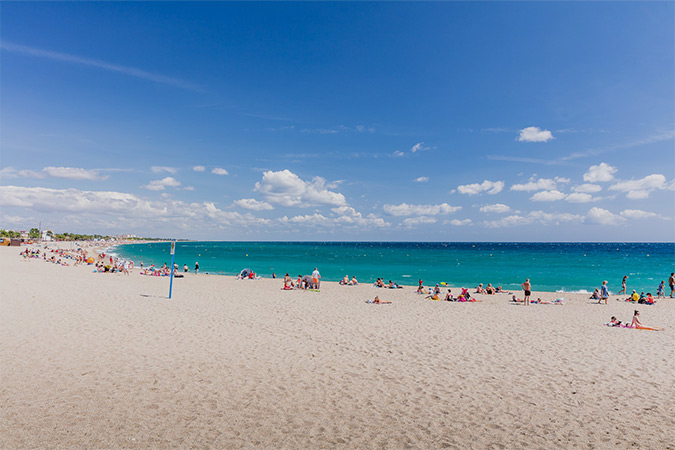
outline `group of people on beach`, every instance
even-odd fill
[[[664,328],[658,327],[646,326],[642,324],[639,318],[639,314],[640,314],[638,310],[634,310],[634,314],[632,320],[630,324],[624,323],[616,318],[616,316],[612,316],[609,322],[605,324],[606,326],[613,327],[630,328],[646,330],[658,331],[662,331]]]
[[[589,299],[598,300],[598,304],[604,302],[606,305],[610,294],[608,288],[608,283],[605,279],[600,288],[596,288]],[[654,304],[655,302],[654,298],[650,292],[637,294],[636,290],[631,291],[633,292],[624,301],[631,301],[643,304]],[[665,280],[661,280],[656,290],[657,295],[656,299],[666,298],[665,289]],[[673,298],[675,291],[675,273],[671,273],[668,281],[671,292],[670,293],[670,298]],[[622,288],[617,295],[626,295],[627,291],[627,283],[628,277],[627,275],[623,277],[621,284]]]
[[[24,260],[35,259],[42,259],[43,261],[63,266],[70,266],[69,260],[75,266],[81,265],[87,261],[87,255],[86,251],[80,248],[74,250],[58,249],[50,249],[45,246],[42,250],[39,248],[27,248],[20,253]]]
[[[321,275],[317,268],[315,268],[311,276],[305,275],[306,276],[299,275],[296,281],[294,282],[287,272],[284,277],[284,282],[282,290],[293,290],[297,289],[308,290],[320,290],[320,285]]]
[[[358,285],[358,281],[354,275],[351,279],[350,279],[348,275],[345,275],[341,281],[338,283],[341,285],[353,286]]]
[[[486,294],[491,295],[499,293],[504,293],[504,291],[501,286],[494,287],[491,283],[488,283],[487,287],[483,288],[483,283],[480,283],[476,288],[475,293],[482,294]]]

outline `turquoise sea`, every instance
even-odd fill
[[[618,292],[621,288],[622,277],[628,274],[628,289],[655,293],[658,283],[675,271],[675,243],[501,243],[370,242],[177,242],[175,260],[181,269],[185,263],[192,272],[196,261],[200,262],[200,273],[234,275],[248,267],[267,279],[274,272],[278,278],[287,273],[294,277],[311,273],[317,266],[324,281],[338,281],[346,275],[355,276],[362,283],[372,283],[379,277],[406,285],[416,285],[420,278],[429,286],[443,281],[453,286],[475,287],[479,282],[516,290],[526,278],[530,278],[534,290],[574,292],[572,291],[591,291],[607,279],[610,292]],[[115,253],[139,263],[160,265],[171,262],[170,243],[157,243],[121,245],[110,250]]]

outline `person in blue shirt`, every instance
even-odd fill
[[[602,282],[600,299],[597,303],[601,303],[604,299],[605,304],[607,304],[609,294],[607,286],[607,282],[606,280]]]

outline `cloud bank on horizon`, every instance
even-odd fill
[[[0,228],[28,229],[40,222],[57,231],[116,233],[200,239],[290,240],[675,241],[675,120],[674,29],[672,4],[546,4],[462,5],[454,4],[346,5],[338,4],[169,4],[115,5],[120,14],[109,15],[110,4],[97,4],[87,10],[78,4],[8,4],[3,6],[1,108]],[[389,38],[373,33],[366,18],[373,13],[398,34]],[[204,24],[187,43],[169,32],[196,21]],[[150,20],[168,36],[159,48],[142,20]],[[561,19],[544,32],[531,24],[553,14]],[[596,55],[581,72],[574,72],[581,51]],[[550,65],[524,58],[524,54],[551,54]],[[506,43],[498,36],[516,26],[523,32]],[[489,17],[499,17],[503,28],[480,25]],[[132,37],[109,37],[114,29],[128,29]],[[301,18],[293,29],[286,26],[288,17]],[[601,17],[606,29],[589,25]],[[449,26],[459,34],[451,38],[445,33]],[[629,56],[635,62],[630,68],[622,65]],[[76,42],[90,42],[85,52]],[[475,30],[459,26],[476,22]],[[229,55],[220,62],[211,56]]]

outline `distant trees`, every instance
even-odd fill
[[[20,232],[16,231],[0,229],[0,237],[5,238],[19,238],[20,236]]]
[[[47,231],[46,234],[53,239],[63,241],[75,241],[101,239],[109,240],[112,236],[96,234],[92,235],[72,233],[64,232],[66,233],[55,233],[51,231]],[[19,231],[0,229],[0,238],[21,238],[21,232]],[[37,228],[31,228],[28,234],[28,238],[34,240],[41,239],[40,230]]]

